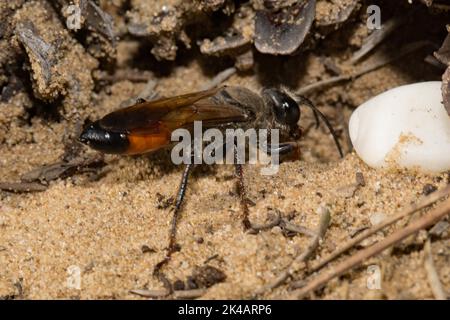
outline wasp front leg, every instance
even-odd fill
[[[293,159],[300,159],[300,147],[299,142],[295,141],[287,141],[289,142],[285,142],[273,145],[268,144],[266,149],[265,151],[269,156],[273,155],[284,156],[292,156]]]

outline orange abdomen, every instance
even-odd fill
[[[129,146],[126,151],[126,154],[141,154],[157,150],[162,148],[170,144],[170,134],[165,132],[153,134],[132,134],[132,133],[127,136],[129,141]]]

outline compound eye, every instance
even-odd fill
[[[272,100],[275,116],[278,122],[289,125],[296,125],[300,118],[300,110],[297,102],[286,94],[280,91],[271,89],[273,90],[268,90],[264,93],[270,98],[271,102]]]
[[[285,113],[285,122],[290,125],[292,125],[296,124],[299,120],[300,116],[300,112],[298,104],[291,98],[286,96],[287,99],[283,102],[282,107]]]

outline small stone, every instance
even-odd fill
[[[352,198],[355,194],[356,190],[358,189],[359,185],[358,183],[354,183],[352,184],[346,185],[338,188],[336,191],[339,196],[346,198]]]
[[[179,280],[176,280],[173,284],[173,289],[176,290],[183,290],[185,289],[185,285],[183,281]]]
[[[386,215],[383,213],[374,213],[369,217],[370,221],[373,226],[377,225],[384,221],[386,219]]]
[[[424,195],[428,195],[432,193],[437,190],[437,187],[433,185],[429,184],[425,184],[427,185],[424,185],[423,189],[423,193]]]
[[[194,281],[198,287],[203,288],[207,288],[217,283],[223,282],[227,278],[223,271],[217,268],[206,265],[208,266],[195,267],[193,272],[192,277]]]
[[[450,225],[448,222],[442,220],[433,226],[429,231],[430,235],[434,236],[439,237],[443,236],[445,232],[449,229]]]
[[[376,194],[380,193],[381,189],[381,182],[379,181],[377,181],[374,186],[374,190]]]
[[[203,244],[204,242],[204,238],[202,237],[198,237],[197,236],[196,241],[198,244]]]
[[[418,243],[423,244],[428,238],[428,232],[425,230],[420,230],[417,234],[416,239]]]
[[[277,235],[282,233],[282,229],[278,226],[274,226],[271,230],[272,235],[273,234],[276,234]]]
[[[364,187],[365,185],[365,181],[364,176],[362,172],[356,172],[355,177],[356,183],[360,186]]]
[[[198,287],[198,286],[195,281],[193,277],[192,276],[188,276],[186,282],[186,287],[188,290],[197,289]]]
[[[142,245],[141,250],[142,253],[154,253],[155,251],[155,250],[146,245]]]

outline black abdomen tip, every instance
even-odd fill
[[[79,138],[79,141],[83,143],[88,145],[94,149],[100,151],[104,153],[117,154],[127,153],[126,152],[129,146],[129,141],[127,137],[126,133],[116,132],[109,131],[104,129],[100,126],[99,121],[96,121],[85,128]]]

